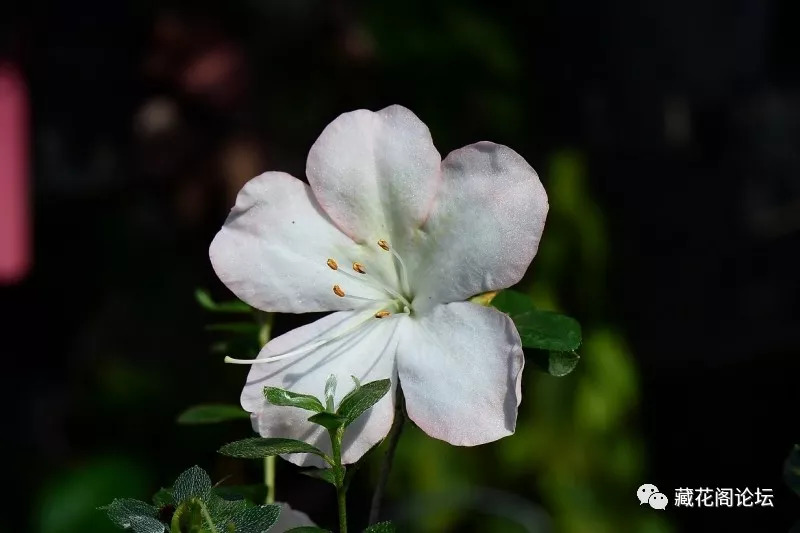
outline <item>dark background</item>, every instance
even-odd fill
[[[620,492],[619,501],[633,500],[639,483],[652,482],[671,498],[675,487],[769,487],[775,491],[775,509],[676,509],[671,505],[652,529],[630,525],[627,504],[604,507],[611,529],[559,519],[559,510],[584,506],[580,497],[555,505],[544,486],[492,478],[491,486],[532,502],[554,517],[554,531],[787,531],[800,516],[800,501],[781,482],[781,464],[800,434],[796,410],[800,357],[800,71],[797,3],[760,0],[640,1],[540,0],[516,7],[474,2],[235,1],[231,2],[13,2],[0,10],[0,58],[18,64],[28,80],[32,117],[34,265],[24,281],[2,287],[2,393],[6,416],[4,482],[10,496],[0,521],[6,531],[105,531],[101,525],[63,526],[82,511],[121,495],[145,496],[197,461],[217,479],[231,473],[254,484],[259,471],[213,456],[216,445],[247,434],[247,427],[187,428],[174,425],[175,416],[186,406],[205,401],[235,402],[244,374],[209,353],[208,315],[194,302],[194,288],[207,287],[219,298],[229,297],[210,269],[206,250],[244,180],[271,168],[302,176],[306,152],[324,126],[342,112],[399,103],[412,109],[429,126],[441,154],[483,138],[512,146],[537,169],[554,203],[553,160],[560,154],[580,163],[591,205],[598,207],[605,230],[580,234],[583,245],[607,248],[597,280],[602,293],[585,290],[586,268],[567,260],[552,283],[564,311],[587,323],[607,324],[626,337],[639,393],[623,426],[641,438],[640,471]],[[281,464],[278,495],[324,524],[332,524],[331,494]],[[408,530],[513,531],[500,525],[453,521],[408,525]],[[398,517],[417,488],[402,474],[391,498]],[[559,239],[558,218],[550,217],[543,241]],[[276,326],[282,331],[299,322],[282,316]],[[354,495],[367,497],[368,478]]]

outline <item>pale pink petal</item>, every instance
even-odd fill
[[[326,127],[309,152],[306,171],[309,182],[320,204],[341,229],[358,241],[373,244],[379,239],[386,239],[404,252],[404,243],[425,220],[429,212],[440,181],[440,156],[433,144],[428,128],[409,109],[395,105],[376,112],[360,110],[342,114]]]
[[[519,336],[513,323],[508,316],[494,309],[466,302],[433,306],[425,315],[403,323],[397,351],[397,367],[409,417],[430,436],[461,446],[473,446],[496,440],[514,432],[521,395],[521,381],[524,359]]]
[[[350,376],[354,376],[364,383],[380,379],[392,379],[393,388],[396,382],[395,356],[397,343],[396,329],[402,318],[374,319],[373,311],[346,311],[334,313],[305,326],[293,330],[270,341],[259,355],[259,359],[283,353],[330,338],[340,337],[309,352],[271,363],[252,365],[241,399],[242,407],[254,414],[254,427],[262,436],[292,438],[311,443],[327,452],[331,449],[327,433],[306,419],[314,413],[291,407],[274,406],[264,399],[263,390],[264,386],[273,386],[304,394],[311,394],[322,400],[326,381],[331,374],[337,376],[336,403],[355,386]],[[343,462],[350,463],[357,461],[362,455],[386,436],[393,421],[394,395],[391,390],[387,395],[349,427],[345,434],[343,444]],[[285,456],[289,461],[302,466],[323,466],[322,461],[314,455],[298,454]]]
[[[235,295],[252,306],[266,311],[299,313],[304,312],[352,309],[363,302],[336,296],[333,291],[334,284],[340,284],[346,294],[372,298],[386,298],[386,294],[370,285],[343,276],[341,272],[331,270],[326,263],[328,258],[335,258],[344,269],[349,269],[351,261],[362,261],[377,269],[382,265],[393,272],[393,263],[381,250],[356,244],[336,227],[320,208],[307,185],[286,173],[268,172],[250,180],[239,193],[234,207],[210,246],[210,258],[217,275]]]
[[[521,279],[536,253],[543,230],[548,209],[547,195],[535,172],[520,155],[507,147],[487,142],[482,142],[453,151],[443,162],[443,183],[430,216],[423,227],[417,245],[417,252],[409,262],[415,284],[414,307],[420,309],[435,303],[460,301],[482,292],[510,287]]]

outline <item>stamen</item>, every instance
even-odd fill
[[[344,297],[345,295],[345,293],[343,289],[338,285],[334,285],[333,287],[333,291],[336,295],[340,297]]]
[[[361,296],[349,295],[344,296],[349,299],[352,299],[364,301],[375,303],[379,303],[388,302],[392,300],[390,300],[386,298],[378,300],[371,298]]]
[[[332,258],[328,258],[326,264],[327,262],[328,267],[329,267],[333,270],[338,270],[338,265],[336,261]]]
[[[366,270],[362,264],[358,262],[354,262],[352,266],[355,271],[361,274],[366,274]]]
[[[341,273],[346,276],[357,280],[362,283],[366,282],[373,287],[386,292],[395,298],[400,300],[407,305],[408,303],[407,299],[403,297],[400,293],[384,285],[377,280],[367,275],[366,270],[362,276],[357,275],[347,270],[340,270]]]
[[[307,346],[276,355],[261,359],[253,359],[249,360],[232,358],[228,356],[225,357],[224,362],[231,364],[258,364],[269,363],[292,357],[298,355],[308,352],[334,340],[333,338],[327,341],[320,341]]]
[[[382,310],[375,313],[374,317],[378,319],[384,318],[389,316],[392,314],[388,311],[386,310]]]
[[[398,253],[393,249],[395,248],[389,246],[389,244],[386,240],[382,239],[377,242],[377,245],[386,251],[390,251],[397,260],[400,266],[401,282],[401,287],[404,292],[409,293],[410,291],[410,287],[408,282],[408,278],[407,269],[404,262]]]

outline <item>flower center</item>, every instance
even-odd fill
[[[313,339],[292,350],[260,359],[248,360],[225,357],[225,363],[242,364],[258,364],[274,362],[307,353],[358,331],[375,323],[375,321],[399,316],[409,316],[412,312],[411,299],[403,295],[410,293],[407,269],[405,263],[398,253],[392,248],[386,240],[382,239],[376,242],[381,249],[392,254],[399,273],[400,292],[374,276],[370,276],[365,265],[357,261],[352,263],[352,271],[340,268],[338,262],[333,258],[328,258],[326,263],[329,268],[340,273],[347,278],[357,280],[359,284],[364,283],[385,293],[387,298],[371,298],[347,293],[341,284],[335,284],[332,288],[335,295],[341,298],[346,298],[368,302],[372,304],[380,304],[380,309],[366,317],[362,315],[357,317],[356,323],[326,337]],[[366,305],[374,308],[378,306]]]
[[[349,294],[339,283],[333,286],[333,293],[340,297],[379,303],[387,302],[392,304],[407,314],[412,311],[411,298],[404,296],[410,293],[407,268],[402,258],[389,244],[385,239],[377,240],[377,245],[383,250],[391,253],[396,264],[399,275],[400,288],[397,290],[383,282],[379,279],[368,274],[366,266],[362,263],[357,261],[352,263],[353,272],[340,268],[338,262],[333,258],[327,259],[326,263],[329,268],[340,273],[345,277],[356,280],[360,283],[364,283],[387,294],[388,298],[382,299],[369,298],[357,295]],[[389,316],[390,312],[386,310],[387,314],[382,316]]]

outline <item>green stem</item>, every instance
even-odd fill
[[[337,497],[338,507],[339,523],[340,533],[347,533],[347,527],[346,504],[346,491],[344,487],[337,487]]]
[[[394,418],[393,423],[387,438],[388,445],[381,468],[378,482],[371,503],[369,518],[369,525],[377,523],[379,517],[381,504],[388,480],[396,450],[405,421],[404,398],[402,391],[398,385],[396,392]]]
[[[266,489],[266,497],[265,504],[271,504],[275,502],[275,469],[276,467],[275,456],[269,456],[264,459],[264,477]]]
[[[265,313],[258,310],[256,317],[257,322],[261,325],[258,335],[258,342],[262,348],[270,340],[274,319],[274,313]]]
[[[347,489],[345,485],[345,476],[346,470],[341,461],[341,444],[345,428],[342,426],[334,431],[329,431],[331,440],[334,464],[333,468],[335,476],[337,494],[337,498],[339,522],[339,529],[340,533],[347,533],[346,495]]]
[[[264,458],[264,483],[266,487],[266,493],[265,504],[273,504],[275,500],[275,473],[276,465],[274,456]],[[259,332],[259,344],[263,347],[270,340],[274,319],[274,313],[265,313],[258,311],[256,317],[261,326]]]

